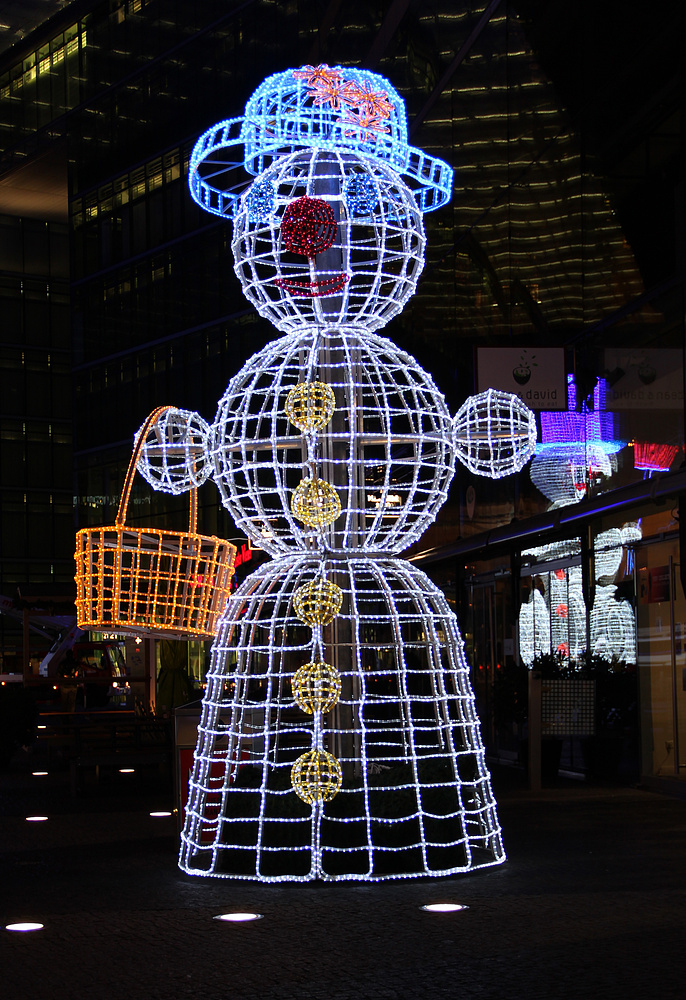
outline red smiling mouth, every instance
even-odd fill
[[[276,278],[274,284],[296,297],[319,297],[328,296],[340,292],[350,279],[350,274],[340,273],[312,282],[288,278]]]

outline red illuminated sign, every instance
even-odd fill
[[[243,544],[237,552],[234,561],[234,567],[237,568],[244,563],[251,561],[252,557],[252,550],[248,544]]]

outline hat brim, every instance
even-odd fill
[[[196,203],[205,210],[220,217],[231,218],[235,215],[241,195],[253,177],[261,173],[277,159],[290,153],[311,148],[345,148],[345,143],[310,141],[300,144],[285,137],[274,136],[273,142],[261,142],[258,153],[247,159],[244,151],[246,143],[244,129],[247,119],[240,117],[219,122],[200,136],[192,151],[189,167],[189,186],[191,194]],[[402,158],[380,137],[381,141],[367,152],[359,153],[368,159],[386,162],[405,178],[421,211],[425,213],[439,209],[451,200],[454,170],[445,162],[411,146],[405,147]],[[241,147],[243,151],[239,156],[237,147]],[[235,148],[237,154],[229,154]]]

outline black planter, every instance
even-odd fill
[[[624,746],[624,738],[621,734],[615,735],[596,735],[581,741],[586,773],[590,777],[619,780]]]
[[[563,745],[563,740],[552,737],[541,739],[541,781],[553,781],[558,775]],[[528,775],[529,762],[528,747],[528,739],[520,740],[519,759]]]

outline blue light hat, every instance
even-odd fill
[[[323,65],[288,70],[268,77],[249,98],[243,117],[222,121],[204,133],[195,144],[190,160],[189,183],[192,197],[205,210],[224,217],[232,217],[238,207],[240,196],[246,185],[244,176],[234,180],[240,167],[256,177],[278,158],[301,149],[348,149],[366,158],[384,161],[405,177],[421,210],[427,212],[440,208],[449,201],[452,193],[453,171],[448,164],[409,145],[404,101],[385,78],[369,71]],[[236,146],[244,146],[243,157],[231,157],[229,151]]]

